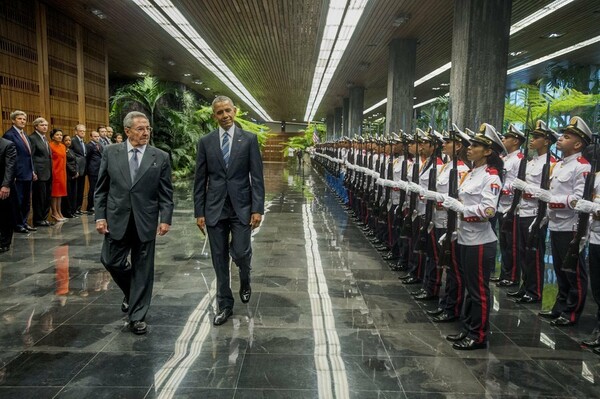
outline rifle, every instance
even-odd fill
[[[405,133],[401,132],[403,136],[403,154],[404,152],[403,161],[401,167],[401,173],[400,180],[407,182],[408,166],[408,161],[409,155],[407,135]],[[400,227],[400,222],[403,218],[403,205],[406,199],[406,191],[401,190],[399,194],[399,204],[395,211],[395,227]]]
[[[543,201],[538,201],[538,208],[536,216],[533,222],[529,228],[529,233],[526,248],[532,251],[537,251],[541,226],[546,223],[547,207],[547,203]],[[540,188],[548,191],[550,184],[550,174],[552,154],[549,143],[546,154],[546,160],[542,170]],[[550,104],[548,101],[546,120],[546,125],[549,130],[550,128],[549,124],[550,112]]]
[[[440,241],[441,246],[439,259],[438,262],[439,266],[449,268],[452,263],[452,243],[455,239],[457,227],[457,221],[458,215],[456,211],[448,209],[447,212],[447,229]],[[450,170],[449,183],[449,190],[448,194],[450,198],[458,199],[458,158],[456,152],[456,132],[453,130],[448,133],[453,143],[452,169]]]
[[[416,204],[417,198],[417,194],[413,192],[410,192],[409,207],[408,213],[404,219],[402,231],[401,236],[403,238],[408,238],[412,237],[412,221],[416,218],[417,214]],[[415,132],[415,160],[413,164],[413,168],[411,182],[418,184],[419,182],[419,176],[420,160],[418,150],[418,136]]]
[[[388,213],[391,208],[391,188],[389,185],[385,187],[383,201],[380,208],[380,212],[379,219],[383,220],[386,219]],[[393,180],[394,148],[394,140],[391,136],[388,142],[389,142],[390,149],[388,158],[387,167],[385,171],[382,175],[386,179],[391,181]],[[384,166],[382,170],[386,167]]]
[[[577,230],[575,236],[569,245],[562,268],[562,271],[575,272],[581,251],[584,249],[589,223],[589,214],[581,212],[578,216],[578,221]],[[585,180],[584,190],[582,199],[590,201],[593,201],[593,194],[595,182],[595,177],[597,169],[597,145],[598,141],[597,122],[599,106],[597,102],[594,114],[593,133],[592,141],[594,146],[592,156],[591,169]]]
[[[516,211],[522,197],[522,190],[514,189],[513,199],[510,207],[503,217],[503,222],[501,227],[502,231],[509,233],[513,231],[514,227]],[[525,181],[526,177],[526,171],[528,159],[529,147],[528,143],[530,131],[529,125],[529,121],[531,114],[531,106],[529,104],[526,119],[525,142],[524,155],[520,162],[517,177],[519,179]]]
[[[426,200],[425,218],[423,224],[420,228],[417,242],[415,245],[415,252],[425,252],[428,239],[427,237],[433,225],[434,200]],[[428,190],[436,191],[437,181],[437,159],[441,157],[441,146],[437,144],[433,132],[434,130],[430,128],[430,133],[432,136],[432,141],[436,146],[429,160],[428,159],[429,166],[424,168],[424,171],[430,168],[428,179]]]

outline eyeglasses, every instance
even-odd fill
[[[139,133],[143,133],[144,131],[148,131],[148,133],[151,133],[153,130],[153,128],[149,126],[145,127],[141,126],[143,127],[138,127],[131,130],[134,130]]]

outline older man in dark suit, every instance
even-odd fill
[[[76,158],[78,175],[76,185],[76,202],[74,212],[77,216],[82,214],[81,206],[82,207],[84,192],[86,165],[86,159],[87,149],[84,140],[86,132],[86,126],[82,124],[78,124],[75,128],[75,135],[72,140],[71,148]]]
[[[174,207],[172,196],[171,167],[168,154],[147,144],[152,130],[146,116],[139,112],[130,112],[124,119],[123,123],[128,139],[123,143],[105,147],[102,158],[95,194],[96,216],[96,230],[105,236],[102,249],[101,261],[125,295],[121,308],[123,312],[128,312],[130,330],[136,334],[144,334],[148,331],[145,319],[151,300],[154,276],[155,235],[165,235],[169,231]],[[126,259],[131,252],[131,265]]]
[[[212,261],[217,279],[217,299],[219,310],[213,321],[214,325],[222,325],[232,314],[234,300],[230,286],[229,261],[229,254],[239,269],[241,302],[246,303],[250,300],[251,292],[250,280],[252,249],[251,244],[251,231],[260,225],[264,211],[264,189],[262,160],[256,135],[235,127],[234,122],[237,110],[230,98],[223,96],[217,96],[212,103],[213,115],[219,124],[219,129],[201,138],[198,144],[194,192],[195,214],[198,226],[204,234],[206,227],[209,233]]]
[[[48,128],[48,123],[45,119],[40,117],[33,121],[34,132],[29,137],[31,145],[31,153],[34,167],[34,171],[38,179],[33,182],[32,189],[33,226],[49,226],[52,224],[47,221],[50,209],[50,202],[52,183],[52,160],[50,147],[46,135]]]
[[[13,218],[15,219],[15,231],[21,233],[26,233],[37,230],[37,228],[30,226],[27,222],[29,216],[31,200],[31,191],[32,181],[38,180],[33,168],[31,144],[27,136],[24,131],[27,120],[27,116],[25,112],[17,110],[9,115],[14,125],[2,136],[6,139],[12,141],[15,145],[17,152],[17,159],[15,171],[15,181],[16,201],[12,201],[15,206]]]
[[[100,143],[100,139],[99,132],[93,130],[90,135],[90,142],[87,143],[86,148],[86,172],[88,179],[88,191],[87,214],[94,214],[94,194],[100,168],[103,150],[103,147]]]
[[[12,241],[14,221],[12,213],[13,208],[10,202],[16,197],[14,181],[15,167],[17,160],[17,152],[14,143],[4,138],[0,137],[0,253],[8,251]]]

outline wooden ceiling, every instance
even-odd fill
[[[328,4],[323,0],[172,0],[176,6],[274,120],[299,121],[304,117]],[[416,38],[418,42],[416,75],[418,79],[451,60],[453,0],[370,0],[316,115],[317,120],[333,112],[333,108],[340,106],[350,86],[365,86],[365,109],[386,97],[388,43],[395,38]],[[46,4],[106,38],[108,47],[109,71],[112,78],[135,77],[137,72],[146,72],[165,79],[184,83],[209,98],[216,94],[227,94],[238,100],[229,89],[197,61],[130,0],[41,0]],[[600,0],[577,0],[512,36],[509,51],[526,51],[521,56],[509,57],[509,69],[600,34]],[[444,90],[432,91],[442,83],[449,82],[449,71],[415,88],[416,103],[444,94]],[[513,0],[512,23],[516,22],[553,1],[551,0]],[[600,63],[600,45],[593,45],[551,61],[565,61]],[[509,86],[536,78],[543,70],[546,63],[509,76]],[[410,15],[408,22],[396,27],[393,23],[399,15]],[[558,39],[542,39],[550,32],[566,33]],[[91,9],[99,9],[107,16],[101,20],[92,13]],[[244,109],[252,112],[248,105],[241,104]],[[194,84],[195,80],[203,81],[202,85]],[[382,107],[372,112],[381,112],[386,108]]]

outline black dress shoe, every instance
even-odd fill
[[[29,225],[27,224],[24,225],[24,226],[27,230],[32,231],[37,231],[37,228]]]
[[[438,308],[431,310],[427,310],[426,313],[431,316],[437,316],[443,313],[444,311],[444,309],[438,307]]]
[[[405,280],[413,277],[409,272],[408,274],[401,276],[398,277],[399,280]]]
[[[432,322],[433,321],[437,323],[443,323],[452,322],[458,319],[458,317],[453,315],[449,315],[449,314],[444,312],[432,318]]]
[[[486,342],[477,342],[471,338],[467,337],[462,340],[454,343],[452,347],[457,350],[469,350],[484,349],[488,346]]]
[[[52,224],[47,221],[41,221],[37,222],[34,222],[34,226],[41,227],[48,227],[52,225]]]
[[[595,348],[591,351],[595,354],[600,355],[600,347],[596,347],[598,348]]]
[[[243,303],[248,303],[250,299],[251,295],[251,288],[249,284],[243,287],[240,287],[239,295],[242,302]]]
[[[422,283],[422,280],[415,277],[410,277],[406,279],[401,280],[402,284],[410,285]]]
[[[80,209],[79,209],[75,211],[74,214],[79,216],[84,214],[83,213]]]
[[[467,337],[467,333],[463,331],[462,332],[455,334],[451,334],[446,336],[446,340],[453,342],[457,342],[461,341]]]
[[[231,308],[225,308],[222,310],[214,317],[213,324],[218,326],[224,324],[233,313]]]
[[[128,299],[125,296],[121,304],[121,310],[123,313],[127,313],[129,309]]]
[[[498,281],[496,285],[499,287],[508,287],[517,285],[519,283],[509,280],[505,280]]]
[[[545,310],[547,311],[542,311],[538,312],[538,316],[548,319],[555,319],[559,317],[561,315],[556,313],[551,310]]]
[[[575,325],[575,322],[573,322],[570,320],[562,316],[559,317],[551,321],[550,324],[554,326],[562,327],[566,327]]]
[[[142,335],[147,333],[147,324],[143,321],[134,321],[129,324],[130,331],[137,335]]]
[[[389,253],[383,256],[384,261],[385,260],[390,261],[395,261],[399,259],[397,256],[391,253]]]
[[[14,231],[18,233],[22,233],[26,234],[30,232],[29,231],[26,227],[22,226],[19,226],[15,227]]]
[[[538,299],[536,299],[526,294],[520,297],[515,300],[516,303],[525,304],[535,303],[539,303],[541,301]]]
[[[600,333],[595,333],[589,338],[580,342],[587,347],[593,348],[600,347]]]
[[[415,296],[420,295],[427,292],[426,291],[424,288],[421,288],[415,291],[411,291],[410,294],[410,295]]]
[[[2,253],[6,252],[10,250],[10,247],[8,246],[2,246],[4,247],[0,247],[0,253]]]
[[[526,294],[525,293],[521,291],[510,291],[505,294],[509,297],[518,298],[519,298]]]
[[[424,301],[438,300],[438,296],[436,295],[430,294],[426,292],[419,295],[414,296],[414,299]]]
[[[498,276],[493,276],[488,279],[492,282],[498,282],[502,279]]]

